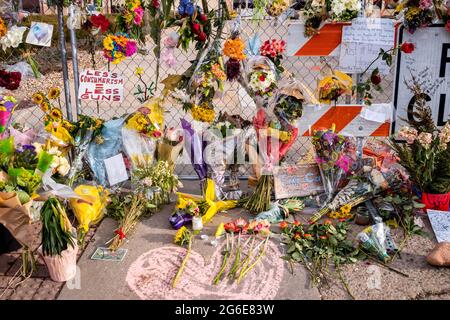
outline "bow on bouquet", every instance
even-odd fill
[[[253,120],[253,124],[256,132],[258,153],[256,153],[255,147],[249,152],[251,161],[255,164],[254,168],[257,175],[260,175],[257,186],[253,194],[244,205],[247,210],[257,213],[270,210],[270,205],[272,178],[272,168],[282,160],[295,141],[298,135],[298,129],[288,124],[285,129],[281,129],[277,121],[269,121],[265,109],[260,108]],[[260,162],[264,167],[261,168]]]

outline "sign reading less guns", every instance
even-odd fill
[[[124,82],[122,76],[115,72],[100,71],[87,69],[80,73],[80,83],[78,97],[81,100],[89,100],[109,102],[123,102]]]

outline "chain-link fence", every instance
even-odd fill
[[[134,93],[140,81],[135,72],[137,67],[145,69],[141,79],[146,83],[156,80],[156,71],[157,61],[153,52],[154,43],[149,37],[142,46],[139,54],[127,59],[118,65],[108,65],[103,57],[99,47],[94,58],[96,69],[108,69],[122,74],[125,80],[124,101],[120,103],[108,102],[82,101],[80,107],[83,114],[108,120],[136,110],[141,104]],[[251,119],[255,113],[256,108],[252,100],[236,81],[232,83],[226,82],[223,97],[214,100],[215,109],[225,111],[231,114],[238,114],[247,119]],[[284,68],[305,85],[313,93],[316,89],[318,80],[321,76],[320,72],[325,66],[320,57],[284,57],[283,62]],[[287,39],[289,20],[279,22],[272,19],[262,20],[255,20],[243,18],[241,22],[241,36],[246,40],[257,33],[262,41],[273,38],[280,39]],[[190,65],[196,54],[193,49],[185,52],[180,49],[176,51],[177,64],[173,69],[160,64],[160,81],[171,74],[182,74]],[[192,120],[191,115],[182,110],[181,104],[166,104],[165,124],[170,127],[179,127],[181,118]],[[309,138],[299,137],[287,156],[286,162],[295,163],[307,155],[311,147]],[[45,90],[49,88],[49,83],[62,86],[63,82],[62,76],[59,69],[46,71],[42,80],[31,81],[34,90]],[[384,92],[374,94],[374,103],[390,102],[392,98],[394,66],[391,72],[383,81]],[[42,48],[37,56],[50,61],[55,58],[54,62],[48,64],[54,68],[60,68],[61,64],[60,55],[56,40],[51,48]],[[83,40],[78,39],[78,61],[80,70],[93,67],[91,56],[86,49]],[[16,121],[23,121],[33,126],[42,116],[42,112],[36,107],[31,107],[21,112]],[[180,165],[177,172],[182,175],[195,176],[193,169],[190,165]],[[47,9],[52,11],[52,15],[32,14],[30,19],[42,19],[48,21],[49,17],[54,17],[54,9]],[[325,57],[326,62],[333,68],[337,67],[339,60],[335,57]],[[109,6],[113,12],[120,11],[120,7],[123,1],[115,0]],[[66,45],[68,49],[70,83],[74,83],[71,67],[71,56],[70,45]],[[347,97],[341,102],[356,103],[356,97]],[[74,99],[76,98],[72,89],[72,112],[76,113]],[[160,94],[162,87],[160,82],[154,95]],[[173,30],[163,30],[163,39]],[[230,31],[231,21],[227,26],[225,34]],[[249,17],[252,13],[246,12]],[[24,98],[29,100],[29,96]]]

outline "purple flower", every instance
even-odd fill
[[[14,103],[10,101],[6,101],[5,103],[4,101],[4,107],[8,110],[6,111],[11,112],[12,108],[13,110],[14,104]]]

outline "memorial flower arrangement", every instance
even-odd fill
[[[255,96],[258,96],[264,98],[270,97],[272,96],[277,85],[276,82],[276,78],[275,74],[272,70],[263,68],[258,68],[249,73],[248,79],[248,86]]]
[[[245,52],[244,54],[245,45],[244,41],[240,38],[238,33],[234,33],[232,36],[225,41],[223,49],[223,54],[229,58],[225,64],[226,68],[226,72],[227,78],[230,81],[237,80],[241,73],[241,63],[246,57]]]
[[[434,123],[431,110],[424,98],[423,92],[415,77],[413,83],[408,86],[416,98],[412,115],[412,119],[407,119],[407,125],[402,127],[399,131],[396,138],[406,141],[406,143],[398,142],[394,139],[391,139],[390,144],[399,160],[399,162],[408,172],[410,181],[422,192],[422,201],[430,209],[437,206],[441,210],[447,211],[450,203],[450,197],[448,194],[450,191],[450,150],[449,146],[450,140],[450,123],[448,122],[439,130]]]
[[[143,24],[144,9],[140,0],[126,0],[123,12],[117,17],[117,23],[120,30],[129,34],[132,38],[140,41],[144,41],[143,34],[141,29]]]
[[[7,49],[12,48],[16,48],[22,43],[23,39],[23,35],[27,28],[22,26],[23,27],[17,27],[19,26],[15,25],[13,26],[7,30],[6,34],[2,37],[0,37],[0,44],[2,48],[2,50],[6,52]]]
[[[331,15],[330,16],[331,20],[337,22],[341,22],[350,21],[357,16],[361,8],[361,2],[358,0],[326,0],[327,9],[331,11]]]
[[[137,51],[137,45],[136,41],[132,40],[126,33],[119,32],[113,35],[111,34],[106,36],[103,40],[103,49],[104,57],[110,62],[114,64],[118,64],[123,61],[128,57],[133,56]]]
[[[195,47],[198,50],[203,48],[211,32],[211,22],[207,12],[203,12],[202,8],[196,4],[191,0],[180,0],[179,6],[178,6],[176,19],[174,24],[180,27],[178,32],[180,36],[179,39],[179,43],[184,50],[187,51],[191,42],[197,41]],[[212,14],[215,11],[211,11]]]
[[[396,8],[396,12],[400,13],[401,11],[403,14],[403,24],[410,33],[414,33],[418,28],[423,27],[427,27],[433,23],[433,0],[405,0],[400,2]]]
[[[345,151],[348,144],[348,138],[334,132],[334,129],[325,129],[323,130],[317,130],[314,134],[312,140],[316,153],[316,162],[318,163],[326,193],[331,197],[337,192],[341,180],[346,176],[350,169],[351,160]]]
[[[358,249],[353,247],[352,242],[347,238],[351,227],[341,218],[335,226],[330,220],[326,220],[322,223],[306,226],[297,221],[290,223],[285,221],[280,223],[283,241],[287,246],[286,256],[283,259],[303,264],[311,275],[313,284],[317,286],[325,282],[327,277],[330,273],[329,264],[333,264],[336,271],[340,276],[340,266],[344,264],[354,263],[366,256]],[[345,286],[345,281],[341,278]]]
[[[289,8],[289,1],[287,0],[272,0],[267,6],[267,12],[269,16],[274,17],[278,17],[283,13]]]
[[[217,285],[222,281],[225,273],[228,270],[226,277],[231,280],[239,284],[244,278],[261,260],[264,257],[268,242],[271,236],[270,223],[265,220],[247,222],[246,220],[240,218],[234,221],[226,223],[223,227],[226,233],[226,242],[224,251],[222,252],[223,258],[221,266],[217,274],[213,280],[213,284]],[[237,242],[235,245],[235,236],[237,234]]]
[[[7,33],[8,29],[6,24],[4,20],[0,17],[0,38],[4,37]]]
[[[331,70],[331,75],[326,76],[318,82],[318,95],[320,103],[330,104],[333,100],[335,104],[340,97],[345,94],[351,94],[352,90],[352,78],[346,74],[340,71],[335,70]]]
[[[17,105],[17,100],[12,96],[0,96],[0,136],[6,130],[8,123],[9,120]]]
[[[13,71],[9,72],[5,70],[1,69],[0,70],[0,87],[4,87],[5,89],[13,91],[19,88],[21,82],[22,74],[19,72]]]
[[[98,15],[93,15],[87,18],[82,25],[82,29],[85,33],[84,37],[86,38],[87,42],[87,49],[91,57],[91,65],[95,70],[96,64],[95,56],[97,47],[103,42],[99,39],[101,35],[108,32],[110,28],[110,22],[105,16],[101,14],[96,14]]]
[[[283,59],[283,54],[285,50],[286,46],[286,42],[284,40],[270,39],[271,40],[266,40],[261,46],[259,50],[261,55],[266,57],[270,59],[273,63],[275,66],[278,73],[281,74],[284,70],[284,69],[281,64],[281,60]]]

